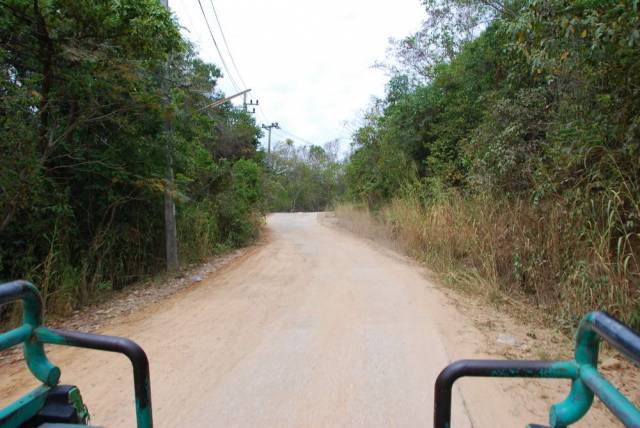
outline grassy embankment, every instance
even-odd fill
[[[558,205],[540,209],[523,202],[511,203],[479,198],[467,199],[457,196],[442,197],[424,206],[416,196],[397,197],[375,213],[360,205],[340,204],[335,211],[342,224],[356,233],[378,240],[387,240],[440,275],[444,284],[484,297],[490,302],[500,304],[506,303],[519,308],[527,307],[530,311],[519,311],[521,315],[536,313],[548,323],[571,330],[583,315],[590,310],[605,310],[637,327],[639,323],[637,309],[637,287],[633,282],[632,265],[636,265],[638,253],[627,251],[612,252],[609,247],[616,220],[602,207],[600,220],[580,227],[566,209]],[[620,240],[617,246],[631,248],[625,240]],[[625,254],[614,259],[611,254]]]

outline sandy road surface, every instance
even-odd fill
[[[351,426],[431,426],[433,382],[439,371],[453,358],[477,356],[473,339],[478,331],[423,275],[419,268],[396,256],[390,255],[345,232],[323,225],[316,214],[278,214],[268,217],[269,241],[189,290],[157,303],[107,329],[103,333],[131,337],[144,347],[151,361],[154,418],[158,427]],[[50,358],[62,368],[63,382],[78,384],[98,426],[132,426],[134,421],[130,370],[124,357],[98,352],[51,348]],[[500,427],[523,426],[525,422],[545,422],[546,405],[531,390],[521,392],[514,382],[482,382],[465,380],[454,404],[454,427]],[[5,401],[20,394],[34,384],[19,364],[3,370],[0,389]]]

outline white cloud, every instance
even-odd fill
[[[259,122],[276,121],[286,130],[310,142],[321,143],[337,138],[348,138],[349,132],[343,125],[345,121],[352,121],[367,104],[373,95],[382,96],[387,78],[382,71],[371,68],[374,62],[384,59],[389,37],[402,37],[416,30],[425,15],[420,0],[328,0],[311,2],[298,0],[212,0],[236,63],[247,85],[252,89],[251,98],[258,98],[266,116],[257,115]],[[209,35],[197,0],[169,0],[171,9],[178,17],[187,37],[197,45],[202,59],[222,65]],[[234,74],[232,63],[228,57],[211,8],[210,0],[200,0],[226,62]],[[221,82],[222,90],[228,94],[236,92],[226,76]],[[276,140],[286,137],[280,131],[273,135]]]

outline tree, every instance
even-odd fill
[[[338,141],[332,141],[323,146],[313,145],[297,147],[292,140],[286,140],[276,144],[272,153],[272,174],[266,177],[270,189],[268,206],[271,211],[323,211],[331,207],[341,191],[342,168],[338,155]]]
[[[166,186],[164,175],[166,165],[164,120],[173,115],[175,143],[172,147],[177,187],[170,189],[177,201],[179,230],[195,243],[202,236],[215,237],[215,243],[241,243],[239,236],[249,238],[245,227],[258,228],[254,218],[261,202],[251,199],[233,224],[209,235],[183,224],[197,218],[205,221],[191,223],[203,227],[221,223],[219,216],[228,208],[221,201],[247,184],[236,179],[235,163],[255,157],[259,131],[251,117],[228,106],[218,110],[202,109],[222,95],[216,87],[219,69],[198,59],[192,47],[181,38],[177,24],[157,0],[125,0],[114,2],[55,0],[9,0],[0,2],[0,156],[0,277],[27,277],[42,287],[45,300],[57,301],[61,307],[87,302],[100,291],[121,287],[162,267],[162,230],[161,199]],[[198,257],[210,255],[215,249],[210,240]],[[163,72],[170,51],[172,59],[171,75]],[[164,87],[172,88],[167,100]]]

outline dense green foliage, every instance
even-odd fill
[[[216,109],[202,108],[222,95],[215,85],[221,71],[197,59],[190,45],[181,38],[177,24],[157,0],[84,1],[72,0],[9,0],[0,2],[0,279],[27,278],[40,286],[46,302],[62,309],[89,301],[100,290],[117,289],[146,274],[164,269],[163,194],[168,190],[176,201],[181,260],[196,260],[209,255],[221,246],[241,245],[256,235],[260,222],[262,160],[256,150],[259,132],[252,117],[227,105]],[[171,158],[175,182],[164,179]],[[174,124],[171,130],[164,126],[167,118]]]
[[[292,139],[277,143],[269,159],[270,169],[264,180],[265,184],[268,188],[265,193],[267,207],[269,211],[283,212],[312,211],[323,211],[331,208],[337,196],[343,192],[342,185],[342,165],[338,158],[338,142],[327,143],[322,147],[317,145],[303,146],[295,146]]]
[[[347,167],[347,183],[350,196],[375,208],[388,205],[394,197],[417,198],[423,215],[449,209],[448,219],[454,223],[455,214],[464,215],[472,234],[490,221],[505,221],[484,237],[495,251],[448,248],[459,265],[490,275],[504,290],[531,298],[538,305],[555,307],[557,317],[572,322],[586,310],[597,308],[611,311],[640,326],[640,86],[640,23],[638,2],[630,0],[581,1],[561,0],[495,1],[451,0],[424,0],[429,18],[421,31],[393,44],[394,61],[386,98],[375,102],[354,138],[354,152]],[[432,251],[426,239],[423,251]]]

